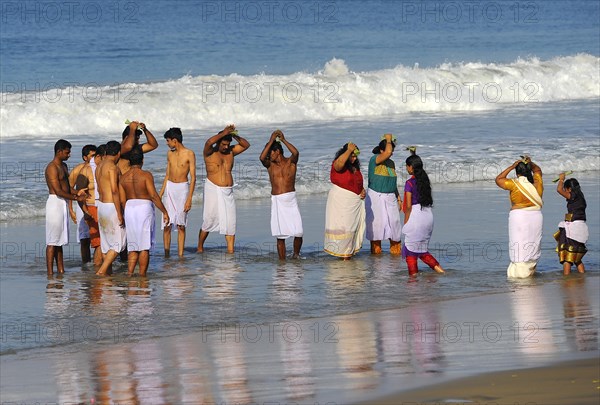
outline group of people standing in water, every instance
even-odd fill
[[[430,181],[415,147],[409,147],[410,155],[405,161],[406,169],[410,177],[405,183],[403,195],[398,192],[396,169],[391,157],[396,146],[396,141],[391,134],[385,134],[379,145],[373,149],[368,168],[368,189],[364,190],[358,157],[360,152],[355,144],[347,143],[337,152],[331,167],[330,179],[333,184],[328,196],[326,212],[325,251],[331,255],[348,259],[360,250],[365,233],[371,244],[371,254],[381,254],[381,241],[389,239],[391,254],[401,254],[405,257],[410,277],[418,273],[417,258],[421,260],[438,273],[445,273],[439,262],[427,251],[434,224],[432,208],[433,201]],[[524,156],[496,176],[496,183],[499,187],[510,191],[511,211],[509,215],[509,251],[510,263],[507,270],[507,276],[513,278],[525,278],[534,275],[541,254],[543,190],[542,171],[528,156]],[[572,178],[565,181],[565,174],[561,173],[558,180],[557,192],[567,199],[567,213],[554,236],[557,242],[557,250],[564,274],[569,275],[573,264],[581,274],[586,270],[582,260],[587,251],[585,244],[589,236],[586,221],[586,200],[577,180]],[[506,179],[514,169],[516,173],[516,179]],[[404,213],[404,221],[401,220],[400,212]]]
[[[139,267],[140,275],[145,275],[149,264],[149,253],[154,243],[155,205],[163,214],[163,236],[165,256],[170,256],[171,229],[178,230],[178,255],[183,256],[187,219],[196,183],[196,162],[194,152],[183,145],[183,137],[180,128],[171,128],[164,135],[168,147],[166,175],[160,192],[156,191],[152,174],[142,169],[145,154],[159,147],[156,139],[144,124],[136,121],[124,128],[122,142],[111,141],[102,146],[86,145],[82,150],[83,162],[69,173],[65,161],[70,157],[71,143],[59,139],[54,148],[55,156],[45,169],[49,195],[46,207],[46,261],[48,274],[52,274],[55,261],[59,272],[64,272],[61,247],[68,243],[68,212],[77,223],[83,262],[93,261],[88,250],[95,247],[93,262],[99,266],[98,275],[110,274],[113,261],[119,256],[127,256],[129,276]],[[365,190],[359,159],[360,149],[350,141],[338,150],[331,165],[330,178],[332,186],[327,198],[324,249],[327,254],[347,260],[359,252],[366,233],[372,254],[382,254],[382,241],[389,240],[391,255],[401,255],[406,260],[409,276],[418,274],[418,258],[439,274],[445,271],[428,249],[434,226],[431,182],[415,147],[406,148],[410,153],[405,162],[408,178],[401,194],[398,189],[396,167],[392,158],[398,140],[391,134],[385,134],[369,158],[367,186]],[[541,170],[527,155],[498,174],[496,185],[510,191],[509,239],[510,263],[507,273],[509,277],[528,277],[534,274],[541,251],[543,182]],[[236,216],[232,171],[235,156],[249,149],[250,143],[240,136],[232,124],[205,141],[203,156],[207,173],[204,188],[203,224],[199,234],[197,252],[202,253],[209,233],[217,231],[225,236],[228,252],[233,253],[235,244]],[[268,171],[271,187],[271,233],[277,240],[278,259],[286,260],[286,238],[293,238],[293,258],[299,258],[303,240],[303,228],[295,191],[296,169],[300,153],[279,129],[272,133],[258,159]],[[557,190],[567,201],[568,213],[555,236],[564,273],[568,275],[573,264],[582,274],[585,270],[582,260],[588,235],[585,215],[586,201],[576,179],[566,179],[561,173]],[[516,170],[517,179],[506,179],[511,170]],[[138,142],[143,133],[147,143]],[[283,146],[290,152],[286,158]]]
[[[329,254],[347,259],[351,257],[360,250],[365,233],[371,245],[371,254],[378,254],[382,253],[382,241],[387,239],[390,243],[390,254],[401,255],[406,259],[409,275],[414,276],[419,272],[417,262],[419,258],[438,273],[445,273],[439,262],[427,251],[434,224],[432,211],[433,201],[430,180],[414,147],[406,161],[406,170],[411,176],[405,183],[403,195],[398,191],[396,167],[391,157],[396,147],[396,140],[392,134],[385,134],[379,144],[373,149],[368,168],[368,185],[365,191],[358,157],[360,152],[355,144],[347,143],[338,151],[332,164],[330,178],[333,185],[329,193],[326,207],[325,250]],[[400,243],[404,235],[404,246]],[[405,215],[402,221],[401,212]]]

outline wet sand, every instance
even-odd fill
[[[266,403],[270,401],[302,403],[371,403],[394,393],[405,392],[381,403],[442,402],[451,399],[471,400],[480,403],[510,403],[514,400],[548,404],[546,399],[555,398],[560,403],[589,403],[598,392],[597,373],[591,372],[598,360],[598,333],[600,278],[596,276],[576,276],[572,278],[536,286],[516,285],[514,292],[421,304],[406,308],[356,313],[333,317],[258,324],[250,323],[206,328],[198,332],[153,339],[130,338],[126,323],[112,339],[92,345],[87,342],[71,344],[67,351],[61,345],[0,356],[0,386],[4,401],[39,402],[88,402],[92,398],[98,403]],[[526,371],[532,367],[543,367],[536,371]],[[550,389],[559,391],[561,396],[555,396]]]
[[[364,404],[388,405],[445,403],[462,404],[495,404],[495,405],[524,403],[533,404],[556,405],[562,404],[567,405],[597,405],[600,401],[600,358],[596,357],[589,359],[563,362],[542,367],[512,370],[485,374],[456,380],[416,390],[400,393],[392,396],[368,401]]]

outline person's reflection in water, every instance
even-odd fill
[[[567,339],[567,344],[571,345],[578,351],[590,351],[597,350],[598,346],[598,319],[594,316],[593,311],[590,305],[585,283],[587,279],[583,276],[563,279],[561,284],[563,295],[563,306],[565,331]]]

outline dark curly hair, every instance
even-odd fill
[[[345,164],[345,168],[349,170],[349,169],[353,167],[357,170],[360,170],[360,163],[358,157],[353,164],[352,162],[351,164],[350,159],[347,160]],[[344,144],[336,153],[334,159],[334,161],[338,159],[341,155],[347,151],[348,147],[348,143]]]

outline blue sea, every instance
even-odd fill
[[[435,255],[445,257],[449,244],[496,243],[506,249],[507,196],[493,185],[495,175],[526,152],[544,169],[547,210],[540,283],[557,282],[561,279],[550,236],[565,207],[550,180],[567,169],[583,180],[590,205],[588,216],[591,232],[588,258],[589,277],[597,277],[600,266],[598,211],[600,167],[600,2],[587,0],[489,1],[397,1],[386,0],[308,1],[3,1],[0,16],[0,188],[2,357],[36,355],[47,350],[86,350],[95,343],[85,339],[6,339],[20,325],[60,322],[83,328],[91,322],[110,331],[125,312],[137,338],[154,338],[196,332],[208,326],[300,320],[387,308],[408,308],[411,304],[525,289],[505,281],[506,254],[497,262],[482,259],[445,261],[454,276],[426,280],[407,291],[405,264],[392,258],[371,259],[366,249],[346,268],[322,255],[323,207],[329,187],[329,168],[335,151],[349,140],[359,145],[364,172],[371,150],[388,131],[399,137],[394,160],[401,169],[406,146],[415,145],[425,162],[436,193],[447,197],[436,201]],[[69,166],[79,163],[81,146],[119,139],[126,119],[144,121],[161,145],[144,160],[159,186],[164,178],[166,150],[162,136],[169,127],[182,127],[185,145],[200,154],[205,140],[232,122],[253,147],[237,158],[234,173],[238,206],[247,217],[238,218],[240,256],[223,257],[220,236],[211,236],[213,258],[194,257],[198,219],[188,231],[186,260],[174,263],[153,255],[148,280],[132,281],[119,274],[107,281],[95,279],[91,270],[78,264],[78,244],[72,244],[66,259],[67,275],[46,280],[43,258],[44,210],[47,192],[43,174],[56,140],[63,138],[74,144]],[[268,226],[269,181],[257,157],[274,129],[281,129],[301,153],[297,186],[305,222],[304,261],[286,266],[275,261]],[[57,400],[52,394],[28,396],[12,386],[4,386],[16,399]],[[194,196],[193,216],[201,218],[202,192],[201,181]],[[443,225],[460,219],[471,233]],[[230,388],[215,389],[213,400],[223,400]],[[471,192],[485,199],[475,208],[469,205]],[[255,389],[250,398],[256,401],[272,397]],[[204,165],[198,160],[198,177],[204,179]],[[89,392],[68,399],[82,401]],[[400,169],[399,186],[407,179]]]

